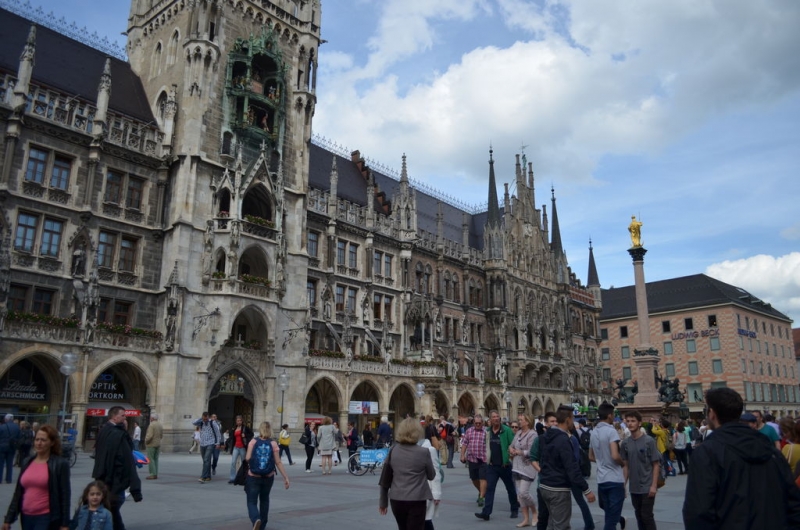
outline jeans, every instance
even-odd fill
[[[581,489],[577,487],[572,487],[572,494],[581,512],[584,523],[584,528],[587,530],[591,530],[595,528],[594,520],[586,500]]]
[[[615,530],[621,518],[621,514],[625,497],[624,483],[607,482],[597,484],[599,501],[605,513],[605,517],[604,530]]]
[[[160,447],[147,447],[147,456],[150,462],[149,463],[148,468],[150,476],[157,476],[158,474],[159,459],[160,451]]]
[[[133,440],[133,450],[135,451],[139,451],[140,440]]]
[[[453,461],[453,459],[455,451],[455,445],[454,443],[452,444],[447,444],[447,446],[449,453],[448,455],[446,467],[449,468],[454,468]]]
[[[50,518],[50,514],[36,515],[30,515],[20,514],[20,520],[22,530],[54,530],[59,528],[59,525],[57,521],[51,523]]]
[[[201,478],[206,479],[206,478],[210,479],[211,475],[212,460],[215,446],[211,445],[206,446],[201,446],[201,453],[203,464]]]
[[[552,528],[559,530],[569,530],[572,511],[572,505],[569,491],[554,491],[543,489],[539,489],[549,514],[549,522]]]
[[[235,479],[237,471],[237,461],[240,457],[243,463],[246,456],[246,452],[247,448],[245,447],[237,448],[239,447],[232,447],[232,457],[230,471],[230,476],[229,480],[232,481]]]
[[[399,530],[419,530],[425,527],[426,501],[412,501],[390,500],[391,509],[396,521]]]
[[[275,475],[268,477],[255,477],[248,475],[246,479],[245,489],[246,493],[246,500],[250,521],[254,524],[256,520],[261,520],[262,528],[266,526],[269,510],[269,495],[274,483]]]
[[[640,530],[657,530],[653,512],[655,497],[650,498],[648,494],[637,494],[631,493],[631,499],[635,512],[638,528]]]
[[[218,446],[213,446],[213,457],[211,466],[212,470],[216,470],[220,454],[220,450]]]
[[[290,465],[294,464],[293,463],[291,455],[290,448],[288,445],[283,445],[279,444],[279,457],[282,459],[283,454],[286,453]]]
[[[8,484],[12,482],[12,478],[14,458],[16,450],[9,447],[7,447],[0,452],[0,479],[2,479],[3,471],[3,467],[6,466],[5,480]]]
[[[485,503],[482,512],[485,515],[491,515],[493,508],[496,487],[498,480],[502,480],[507,491],[511,512],[517,512],[519,509],[516,490],[512,477],[511,466],[504,466],[486,465],[486,479],[487,483],[485,499]]]
[[[313,459],[315,452],[315,447],[311,445],[305,445],[306,458],[305,469],[310,471]]]
[[[688,473],[688,454],[686,449],[674,449],[675,454],[679,470],[679,474]]]

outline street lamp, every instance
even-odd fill
[[[282,429],[283,423],[284,401],[285,392],[289,387],[289,377],[284,368],[282,375],[281,373],[278,377],[278,385],[281,390],[281,396],[280,419],[280,424]]]
[[[679,407],[679,415],[680,419],[685,421],[685,420],[689,419],[690,415],[690,410],[688,406],[685,402],[682,402]]]
[[[420,382],[416,384],[416,393],[417,397],[421,399],[422,397],[425,393],[425,388],[426,388],[424,384]]]
[[[65,376],[64,393],[62,404],[62,433],[66,433],[66,407],[68,390],[69,378],[77,369],[76,364],[78,360],[78,356],[74,353],[64,353],[62,356],[62,364],[58,370]]]
[[[594,407],[588,407],[587,412],[587,418],[590,422],[594,422],[597,418],[597,409]]]

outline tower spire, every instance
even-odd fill
[[[496,227],[500,225],[500,219],[499,206],[496,185],[493,156],[493,150],[490,144],[489,175],[489,188],[487,225]]]
[[[551,185],[552,203],[551,211],[552,219],[552,235],[551,246],[552,250],[559,254],[563,252],[562,242],[561,238],[556,206],[556,201],[554,193],[554,189]]]
[[[595,260],[593,252],[592,242],[590,238],[589,243],[589,258],[588,277],[587,286],[590,287],[596,286],[600,286],[599,276],[598,275]]]

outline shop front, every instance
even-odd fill
[[[145,403],[145,394],[143,386],[137,386],[135,380],[136,374],[128,370],[123,370],[118,366],[112,366],[99,375],[92,384],[89,392],[86,413],[83,446],[86,451],[92,451],[99,431],[108,420],[108,412],[112,407],[119,406],[125,409],[125,415],[128,420],[128,431],[132,436],[134,429],[134,422],[138,422],[144,432],[145,428],[144,421],[149,420],[149,408]]]
[[[47,379],[42,363],[46,363],[46,359],[25,358],[14,364],[0,379],[0,414],[12,413],[16,419],[40,424],[49,423],[57,426],[57,412],[59,408],[58,400],[59,388],[52,391]]]

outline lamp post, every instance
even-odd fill
[[[690,416],[690,410],[688,406],[685,402],[681,402],[679,406],[679,416],[681,420],[688,420]]]
[[[62,404],[62,433],[66,433],[66,409],[69,380],[69,376],[73,374],[77,369],[76,362],[77,364],[78,356],[74,353],[66,353],[62,355],[62,364],[58,370],[65,376],[64,392]]]
[[[420,401],[420,412],[422,412],[421,402],[421,398],[424,396],[425,392],[425,385],[420,382],[416,384],[416,392],[415,390],[416,395]]]
[[[289,377],[284,368],[282,375],[281,373],[278,377],[278,384],[281,391],[280,423],[282,429],[283,423],[284,401],[285,392],[289,387]]]

